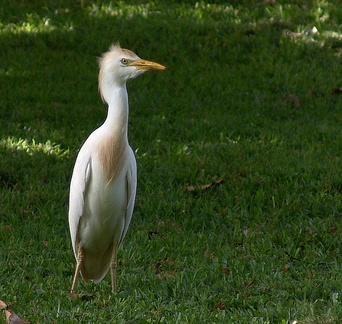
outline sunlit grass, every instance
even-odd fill
[[[53,143],[49,140],[44,143],[36,143],[35,139],[30,140],[18,138],[18,139],[11,137],[0,139],[0,148],[9,150],[18,151],[22,151],[32,156],[34,153],[41,152],[48,155],[53,155],[57,157],[62,158],[69,156],[69,150],[65,149],[61,149],[60,145]]]
[[[125,4],[125,2],[120,2],[116,4],[93,4],[89,9],[89,15],[99,17],[99,18],[107,16],[114,17],[118,17],[128,19],[135,17],[133,16],[148,17],[149,15],[161,13],[156,10],[156,6],[151,3],[136,5]]]
[[[25,18],[22,22],[16,23],[12,23],[5,25],[4,24],[0,25],[1,29],[1,33],[13,33],[13,34],[22,32],[31,33],[48,32],[53,30],[54,28],[48,24],[48,18],[42,17],[36,14],[27,14]]]

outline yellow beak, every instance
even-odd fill
[[[154,70],[161,71],[166,69],[166,67],[158,63],[141,59],[139,59],[130,63],[129,65],[134,66],[142,70]]]

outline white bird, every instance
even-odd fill
[[[137,173],[135,156],[128,142],[127,132],[129,108],[126,81],[135,77],[148,70],[165,70],[164,65],[141,59],[134,53],[117,45],[113,45],[99,60],[99,90],[103,99],[108,105],[108,114],[104,123],[91,134],[81,148],[76,160],[70,185],[69,208],[69,223],[72,245],[76,260],[76,267],[71,290],[74,291],[80,274],[85,282],[92,281],[96,283],[102,280],[110,268],[111,272],[112,290],[116,292],[116,275],[117,251],[124,238],[129,226],[132,216],[136,192],[137,180]]]

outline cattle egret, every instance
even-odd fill
[[[76,267],[71,290],[74,291],[80,274],[85,282],[91,281],[100,283],[110,268],[111,272],[112,290],[116,292],[116,275],[117,251],[124,238],[129,226],[132,216],[136,192],[137,178],[136,162],[133,151],[129,145],[127,133],[129,108],[126,81],[133,78],[149,70],[165,70],[164,65],[141,59],[136,54],[129,50],[123,49],[118,45],[114,45],[99,59],[99,90],[103,99],[108,105],[108,112],[107,117],[103,124],[90,135],[81,148],[76,160],[70,186],[69,209],[69,223],[72,245],[76,260]]]

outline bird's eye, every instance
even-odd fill
[[[127,65],[128,64],[128,60],[126,58],[122,58],[121,61],[122,64]]]

